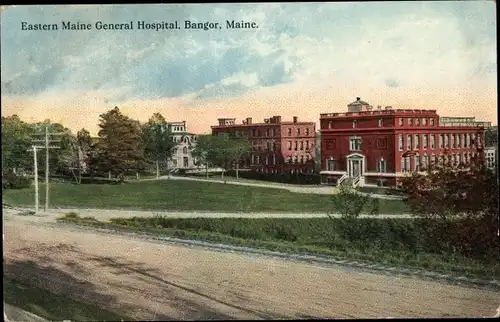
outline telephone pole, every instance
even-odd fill
[[[49,207],[49,149],[59,149],[61,146],[51,145],[53,143],[59,143],[60,140],[51,139],[50,136],[57,136],[65,134],[63,133],[49,133],[48,125],[45,125],[44,139],[34,140],[32,141],[37,142],[42,142],[45,144],[42,146],[35,146],[33,147],[45,149],[46,155],[45,159],[46,163],[45,172],[45,202],[44,211],[48,211]]]
[[[28,150],[28,152],[31,152],[32,151],[34,155],[34,175],[35,193],[35,212],[38,212],[39,210],[39,192],[38,177],[38,173],[37,154],[37,146],[32,145],[32,150]]]

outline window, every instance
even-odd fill
[[[399,134],[401,135],[398,135],[398,147],[399,151],[403,151],[403,135]]]
[[[420,159],[419,155],[415,155],[414,158],[414,162],[415,166],[414,164],[415,169],[413,170],[418,171],[420,171]]]
[[[266,129],[266,136],[269,136],[270,134],[270,129],[268,129],[270,128]]]
[[[444,139],[444,135],[440,134],[439,137],[439,148],[443,148],[444,144],[443,145]]]
[[[288,150],[292,150],[292,141],[288,141]]]
[[[306,141],[306,150],[309,150],[309,141]]]
[[[414,119],[410,118],[408,119],[408,123],[410,126],[413,125],[413,120]]]
[[[189,158],[187,157],[183,157],[183,163],[184,167],[188,167],[189,165]]]
[[[353,128],[357,128],[357,120],[353,120],[352,128],[353,126]]]
[[[401,170],[402,172],[406,171],[405,166],[405,159],[403,156],[401,159],[401,165],[400,163]]]
[[[308,136],[310,132],[308,127],[307,129],[306,127],[305,131],[305,135]]]
[[[328,128],[331,129],[332,127],[332,123],[330,120],[328,123]]]
[[[386,169],[386,160],[382,159],[380,159],[377,163],[377,167],[376,171],[380,173],[384,173],[387,172]]]
[[[434,126],[434,119],[431,118],[429,121],[430,121],[430,126]]]
[[[430,136],[430,147],[431,149],[435,149],[435,136],[436,135],[432,134]]]
[[[353,151],[357,151],[361,150],[361,145],[362,141],[360,137],[351,137],[350,140],[350,150]]]
[[[420,120],[421,119],[417,118],[415,120],[415,125],[419,126],[420,124]]]
[[[470,141],[471,137],[470,139],[470,134],[467,133],[466,136],[466,142],[465,146],[466,148],[470,147]]]
[[[276,151],[276,142],[274,141],[272,142],[273,150],[274,151]]]
[[[288,159],[288,163],[291,164],[293,163],[293,159],[292,156],[289,156]]]
[[[304,157],[302,154],[300,157],[300,163],[303,164],[304,162]]]
[[[456,140],[455,142],[456,148],[460,148],[461,147],[461,143],[460,134],[457,134],[456,136]]]
[[[399,126],[403,126],[404,124],[404,119],[403,118],[399,118]]]
[[[382,119],[378,119],[378,127],[382,127],[383,125],[383,120]]]
[[[445,144],[445,148],[449,148],[449,135],[447,134],[444,135]]]
[[[300,150],[304,150],[304,142],[302,141],[300,141]]]
[[[298,128],[296,129],[297,135],[301,135],[299,134],[301,133],[300,128]]]
[[[405,167],[406,171],[411,171],[411,159],[409,156],[405,158],[406,165]]]
[[[422,137],[423,143],[422,141],[423,149],[427,149],[427,136],[425,133]]]
[[[427,124],[427,119],[426,118],[422,118],[422,125],[426,126]]]
[[[412,139],[411,135],[407,135],[407,145],[406,149],[409,150],[413,149],[412,148]]]
[[[423,169],[427,169],[428,167],[429,162],[428,155],[426,154],[424,154],[422,160],[422,167]]]
[[[294,141],[294,150],[297,151],[298,149],[298,141]]]
[[[177,159],[173,159],[172,162],[173,162],[173,166],[176,167],[177,167],[178,163],[177,164]]]
[[[463,148],[465,147],[465,136],[464,134],[460,134],[460,147]]]
[[[292,129],[290,128],[288,128],[288,136],[291,136],[292,134]]]
[[[414,135],[414,149],[417,150],[419,149],[419,135]]]
[[[183,154],[187,154],[188,152],[187,147],[184,147],[183,150]]]
[[[333,158],[329,158],[328,160],[327,158],[327,171],[336,171],[336,163],[334,159]]]

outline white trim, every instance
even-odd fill
[[[348,173],[345,171],[331,171],[323,170],[325,171],[320,171],[320,174],[329,174],[338,175],[342,175]]]
[[[355,156],[360,157],[364,159],[366,157],[362,154],[358,153],[354,152],[356,153],[352,153],[346,156],[346,159],[350,158]]]
[[[390,173],[384,172],[386,173],[379,172],[381,173],[373,172],[366,172],[365,171],[364,176],[373,177],[396,177],[396,173]]]

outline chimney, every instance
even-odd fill
[[[252,118],[251,117],[247,117],[246,119],[246,123],[248,124],[252,124]]]
[[[298,119],[297,115],[296,117],[295,115],[293,118],[293,123],[297,123]]]
[[[362,99],[360,97],[356,97],[356,101],[360,101]]]
[[[275,123],[280,124],[281,122],[281,116],[275,116]]]

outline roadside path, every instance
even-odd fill
[[[58,225],[41,225],[21,221],[17,216],[5,222],[4,265],[5,274],[10,277],[21,277],[25,282],[111,310],[124,312],[133,319],[150,320],[270,319],[429,317],[492,317],[498,307],[499,291],[453,285],[416,278],[365,272],[336,265],[326,266],[273,258],[265,256],[214,251],[137,239],[129,236],[107,234]]]
[[[243,181],[234,181],[233,177],[229,180],[197,178],[181,176],[174,176],[162,176],[158,179],[144,179],[147,180],[174,180],[197,181],[219,183],[248,186],[290,190],[288,191],[296,193],[315,194],[323,194],[332,195],[338,192],[338,189],[336,187],[326,186],[305,186],[288,184],[276,183],[255,183]],[[401,196],[388,195],[376,194],[370,194],[362,192],[357,192],[363,195],[369,195],[375,198],[389,200],[402,200]]]
[[[54,209],[49,209],[48,213],[41,210],[33,215],[19,216],[24,217],[37,218],[38,221],[54,221],[59,217],[70,212],[74,212],[83,217],[88,216],[94,217],[98,220],[107,220],[111,218],[124,217],[122,218],[163,216],[173,218],[264,218],[324,218],[329,216],[324,213],[237,213],[205,212],[200,211],[190,212],[153,211],[130,210],[110,209],[70,208],[58,208]],[[4,208],[3,213],[14,215],[23,213],[33,212],[34,208],[24,207],[16,207],[12,208]],[[388,214],[381,214],[379,215],[361,215],[360,218],[414,218],[409,214],[394,215]],[[331,216],[335,218],[340,218],[342,214],[332,214]]]

